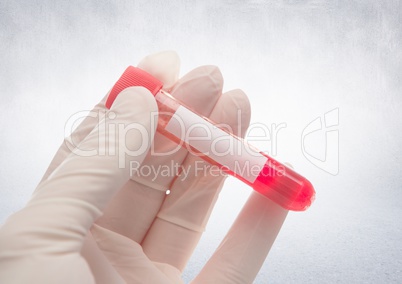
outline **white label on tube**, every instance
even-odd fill
[[[199,151],[218,163],[226,167],[249,182],[253,183],[268,160],[269,159],[240,140],[227,133],[183,106],[179,106],[175,113],[166,126],[165,130]]]

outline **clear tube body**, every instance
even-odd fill
[[[206,152],[201,152],[199,147],[194,147],[191,142],[183,141],[183,138],[173,134],[168,129],[169,123],[173,118],[179,108],[183,107],[183,104],[166,92],[161,90],[155,96],[159,108],[158,131],[175,142],[181,144],[206,161],[217,166],[223,171],[241,180],[263,195],[267,197],[286,209],[296,211],[302,211],[307,209],[311,204],[314,198],[315,192],[310,182],[290,168],[262,152],[257,153],[266,158],[266,161],[253,181],[243,175],[227,165],[221,163],[209,155],[203,154]],[[229,134],[224,128],[220,129],[229,137],[222,137],[225,139],[233,139],[238,141],[243,144],[248,144],[245,140],[230,133]],[[187,110],[202,118],[204,126],[209,125],[215,127],[215,123],[207,118],[200,115],[186,107]],[[248,148],[253,148],[250,144]],[[181,118],[185,120],[186,116]]]
[[[250,186],[255,190],[288,210],[299,211],[306,210],[314,200],[315,192],[311,183],[292,169],[280,163],[266,154],[257,150],[242,139],[221,128],[212,121],[190,109],[162,89],[163,84],[157,79],[148,73],[136,67],[129,66],[111,90],[105,105],[110,108],[118,94],[127,87],[136,86],[141,86],[146,88],[154,95],[158,105],[159,111],[158,125],[157,130],[175,142],[186,147],[193,153],[210,163],[217,166],[223,171],[237,178]],[[181,130],[191,129],[195,123],[212,133],[210,139],[204,139],[200,142],[188,139],[188,137],[180,134]],[[243,150],[232,154],[222,155],[215,154],[208,149],[217,141],[227,140],[238,149]],[[238,164],[244,167],[250,164],[254,167],[252,172],[239,170]],[[175,125],[176,115],[181,117],[182,123],[179,127]]]

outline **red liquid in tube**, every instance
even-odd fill
[[[117,95],[127,87],[136,86],[142,86],[148,89],[155,97],[159,110],[157,131],[180,145],[184,146],[199,157],[212,164],[217,166],[223,171],[237,178],[250,186],[255,190],[286,209],[296,211],[306,210],[314,200],[315,192],[313,186],[308,180],[291,169],[265,154],[257,150],[242,139],[216,126],[215,123],[191,110],[162,89],[163,84],[150,74],[138,68],[129,66],[113,87],[106,102],[106,107],[110,108]],[[212,139],[203,139],[199,141],[189,139],[184,133],[198,123],[204,131],[209,131]],[[220,155],[210,150],[216,141],[224,140],[236,149],[235,153]]]

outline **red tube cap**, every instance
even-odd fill
[[[163,83],[150,74],[143,70],[132,66],[129,66],[115,84],[110,92],[105,105],[109,110],[118,94],[125,89],[129,87],[137,86],[141,86],[147,88],[154,96],[163,88]]]

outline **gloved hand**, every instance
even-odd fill
[[[88,116],[62,145],[26,207],[9,218],[0,230],[0,283],[182,283],[181,274],[202,234],[225,179],[224,175],[203,171],[201,175],[196,169],[209,164],[182,148],[173,152],[177,145],[156,131],[150,113],[157,111],[157,105],[151,93],[143,87],[130,87],[120,93],[109,111],[104,107],[107,96],[90,112],[98,117]],[[251,283],[257,274],[288,212],[256,192],[252,194],[219,247],[192,283]],[[250,106],[246,96],[240,89],[222,93],[223,79],[217,67],[205,66],[197,68],[178,80],[179,60],[175,52],[163,52],[144,58],[138,66],[161,80],[172,95],[199,113],[218,123],[225,123],[236,135],[243,136],[250,120]],[[130,167],[134,163],[153,170],[179,164],[183,170],[177,177],[175,171],[146,174],[139,172],[135,175]],[[136,155],[124,155],[139,149]],[[152,143],[153,151],[148,151]],[[168,188],[171,194],[164,193]]]

